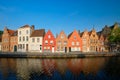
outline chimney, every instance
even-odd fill
[[[80,30],[78,30],[78,34],[80,34]]]
[[[36,26],[32,25],[31,24],[31,28],[32,32],[31,33],[34,31],[34,27]]]

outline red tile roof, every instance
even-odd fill
[[[11,35],[13,35],[15,31],[13,30],[7,29],[8,33]]]
[[[19,28],[26,28],[30,27],[30,26],[26,24],[27,25],[25,25]]]
[[[45,35],[45,29],[41,29],[39,30],[34,30],[31,35],[30,37],[40,37]]]

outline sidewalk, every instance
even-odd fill
[[[119,53],[87,53],[77,52],[63,53],[37,53],[31,52],[33,53],[29,52],[13,52],[15,53],[9,52],[0,52],[0,57],[3,58],[78,58],[93,57],[110,57],[114,56],[119,57],[120,55]]]

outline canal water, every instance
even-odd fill
[[[11,58],[0,58],[0,80],[120,80],[120,57],[102,57],[98,58],[99,57],[95,58],[85,58],[67,59],[40,59],[22,58],[15,58],[17,59]]]

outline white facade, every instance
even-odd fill
[[[27,52],[29,49],[29,42],[30,36],[32,32],[34,29],[34,27],[30,27],[27,25],[24,26],[18,29],[18,52]]]
[[[43,37],[30,37],[29,44],[29,51],[32,52],[42,52],[42,47]]]

